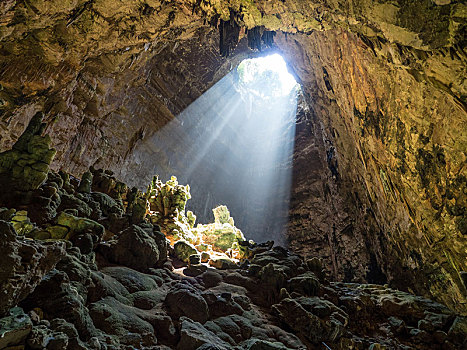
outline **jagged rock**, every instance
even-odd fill
[[[101,211],[104,216],[108,216],[111,214],[115,214],[120,217],[123,213],[123,208],[122,208],[120,203],[119,203],[111,197],[106,194],[97,192],[92,192],[91,195],[92,199],[99,204],[99,207]]]
[[[291,292],[295,292],[303,295],[312,296],[316,295],[319,289],[320,284],[315,274],[311,272],[306,273],[293,278],[288,281],[288,290]]]
[[[184,316],[185,316],[195,321],[203,323],[207,321],[208,317],[208,305],[199,292],[194,288],[182,283],[178,283],[169,291],[164,302],[170,311],[170,314],[178,318]]]
[[[285,298],[280,303],[272,306],[273,311],[277,314],[279,318],[295,331],[300,336],[313,343],[328,342],[333,342],[337,340],[342,336],[344,329],[344,324],[332,317],[326,321],[307,311],[297,300]]]
[[[132,225],[118,235],[116,241],[111,242],[110,246],[104,249],[104,246],[101,246],[101,252],[109,261],[136,269],[140,271],[144,271],[160,263],[162,263],[161,256],[164,257],[165,248],[162,244],[158,245],[155,235],[151,232],[149,232],[136,225]],[[157,238],[160,243],[162,242]]]
[[[42,243],[29,240],[18,239],[12,225],[0,220],[0,255],[3,257],[0,260],[0,288],[2,295],[0,299],[0,316],[5,314],[9,309],[17,304],[33,291],[35,287],[39,284],[43,276],[49,272],[65,254],[65,244],[60,242]]]
[[[1,191],[4,196],[14,191],[27,192],[38,188],[46,180],[49,167],[56,152],[51,146],[51,140],[50,136],[41,136],[46,124],[42,122],[43,116],[43,112],[37,112],[32,118],[24,132],[10,150],[0,153],[0,182],[4,188],[9,188],[11,191]]]
[[[78,188],[78,192],[86,193],[90,193],[91,191],[91,189],[93,177],[92,173],[89,171],[83,174]]]
[[[37,325],[39,326],[34,326],[27,340],[27,344],[30,349],[46,349],[55,350],[64,349],[68,348],[69,340],[68,336],[64,333],[60,332],[55,332],[43,325]]]
[[[88,310],[85,305],[85,301],[82,295],[79,294],[78,289],[71,284],[68,275],[63,271],[52,270],[44,277],[33,293],[29,294],[21,304],[26,311],[38,307],[42,309],[47,319],[58,318],[63,318],[70,323],[74,325],[79,333],[81,339],[88,340],[92,337],[97,335],[98,333],[91,320]]]
[[[210,245],[216,251],[221,252],[225,252],[230,249],[236,248],[237,241],[244,241],[245,239],[243,234],[239,229],[235,227],[233,218],[230,217],[230,213],[226,206],[221,205],[212,210],[215,218],[215,223],[204,225],[199,224],[195,229],[196,235],[199,235],[204,243]]]
[[[181,320],[180,340],[177,346],[177,349],[182,350],[195,350],[204,344],[215,346],[218,350],[226,350],[231,348],[229,344],[220,339],[220,338],[210,331],[203,327],[203,325],[186,317],[181,317],[180,322]]]
[[[58,227],[52,226],[54,228],[49,228],[50,231],[53,238],[61,238],[70,239],[76,236],[88,233],[93,237],[93,241],[95,245],[100,239],[103,235],[105,230],[103,226],[96,222],[90,219],[79,217],[69,214],[66,212],[62,212],[57,218],[56,222]],[[66,235],[62,236],[62,227],[67,229]],[[56,234],[56,237],[53,235]]]
[[[92,210],[88,204],[74,195],[63,193],[61,196],[61,201],[59,206],[56,212],[61,212],[67,209],[77,210],[76,216],[87,218],[91,217],[92,213]]]
[[[229,315],[241,315],[244,310],[232,297],[230,293],[222,293],[221,295],[217,295],[214,293],[209,291],[202,294],[208,305],[209,309],[209,314],[210,318],[216,318]]]
[[[32,328],[32,324],[31,320],[28,315],[25,314],[22,309],[18,307],[13,307],[15,308],[10,309],[8,313],[9,315],[0,319],[0,348],[3,349],[12,346],[21,346],[30,333]]]

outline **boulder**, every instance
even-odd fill
[[[164,251],[164,247],[158,246],[154,235],[136,225],[133,225],[128,228],[119,234],[118,238],[110,243],[109,247],[101,246],[99,250],[110,262],[127,266],[139,271],[145,271],[150,268],[153,267],[160,262],[161,251]]]
[[[218,269],[223,270],[232,269],[236,269],[239,267],[238,266],[235,262],[230,259],[226,257],[212,257],[210,261],[209,260],[209,265]]]
[[[467,344],[467,316],[457,316],[449,330],[448,335],[450,339],[454,342],[461,345],[466,346]]]
[[[316,295],[319,289],[320,284],[318,279],[313,272],[307,272],[289,280],[288,283],[289,288],[289,292],[295,292],[304,295],[308,296],[312,296]]]
[[[198,290],[184,283],[177,283],[169,291],[164,302],[170,312],[170,314],[177,318],[185,316],[195,321],[203,323],[207,321],[208,317],[208,306],[205,300],[201,295]]]
[[[174,253],[177,258],[185,262],[189,262],[189,257],[194,254],[198,254],[198,253],[195,247],[191,244],[184,240],[179,240],[181,241],[177,241],[174,245]]]

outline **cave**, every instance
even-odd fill
[[[91,0],[5,0],[0,3],[0,313],[0,349],[420,349],[467,349],[467,100],[466,3],[456,0],[335,1]]]

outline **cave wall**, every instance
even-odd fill
[[[305,1],[261,1],[253,2],[207,1],[197,2],[74,0],[68,2],[33,0],[25,2],[11,0],[0,3],[0,149],[4,150],[13,144],[37,109],[46,111],[47,129],[58,152],[54,164],[55,170],[62,167],[78,176],[91,165],[113,169],[119,177],[131,183],[138,171],[135,150],[139,144],[168,122],[230,70],[245,56],[245,44],[235,48],[235,35],[223,37],[231,56],[225,59],[219,55],[217,23],[220,19],[232,24],[240,38],[245,36],[245,29],[260,26],[276,31],[275,42],[301,83],[306,97],[306,106],[299,113],[294,161],[294,185],[291,201],[290,245],[304,254],[325,257],[329,271],[337,277],[351,281],[367,280],[378,282],[388,281],[399,287],[432,297],[464,311],[467,293],[458,273],[466,269],[466,176],[465,172],[466,128],[466,77],[465,31],[466,5],[459,1],[440,0],[394,1],[349,0],[313,2]],[[336,149],[330,159],[331,146]]]
[[[458,273],[466,269],[465,188],[466,113],[462,102],[435,82],[422,78],[411,70],[411,65],[391,64],[386,62],[419,61],[413,64],[428,64],[441,57],[449,62],[463,52],[449,54],[448,49],[426,53],[421,61],[417,53],[395,44],[376,42],[366,42],[356,35],[338,30],[308,35],[279,36],[276,41],[296,69],[296,73],[312,83],[304,84],[313,112],[322,125],[325,136],[336,148],[339,178],[328,181],[331,193],[335,186],[340,193],[342,202],[337,201],[335,219],[329,220],[329,225],[336,225],[334,233],[328,231],[329,241],[335,240],[336,264],[353,267],[358,256],[349,257],[347,253],[358,252],[357,246],[363,242],[370,260],[368,274],[384,272],[389,280],[398,287],[429,295],[455,306],[465,305],[465,288]],[[457,75],[447,68],[447,74],[437,73],[445,78],[450,74],[457,81],[462,80],[462,70],[457,71]],[[314,211],[310,211],[309,217],[303,222],[313,222]],[[302,248],[314,245],[302,244],[299,237],[297,244]],[[338,217],[344,213],[348,214],[347,220]],[[309,224],[310,231],[317,230]],[[456,67],[453,61],[448,67]]]

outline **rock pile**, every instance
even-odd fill
[[[178,239],[172,246],[162,231],[167,230],[154,222],[155,203],[162,203],[163,217],[174,223],[184,211],[184,201],[171,202],[170,190],[161,198],[153,191],[150,197],[117,181],[110,172],[92,169],[79,180],[63,172],[54,173],[47,170],[47,177],[26,188],[5,182],[6,178],[0,177],[2,189],[22,190],[22,201],[13,202],[9,196],[2,196],[0,215],[0,328],[0,349],[177,349],[182,350],[237,349],[355,349],[459,349],[467,346],[467,317],[459,315],[442,305],[426,299],[379,285],[328,282],[319,258],[306,259],[270,242],[262,244],[230,238],[235,227],[226,208],[218,208],[214,227],[231,228],[227,246],[219,245],[200,236],[196,243]],[[241,263],[225,255],[237,251]],[[207,251],[220,254],[216,256],[202,255]],[[166,208],[175,208],[173,217]],[[1,164],[3,173],[11,169]],[[187,218],[188,228],[195,223]]]

